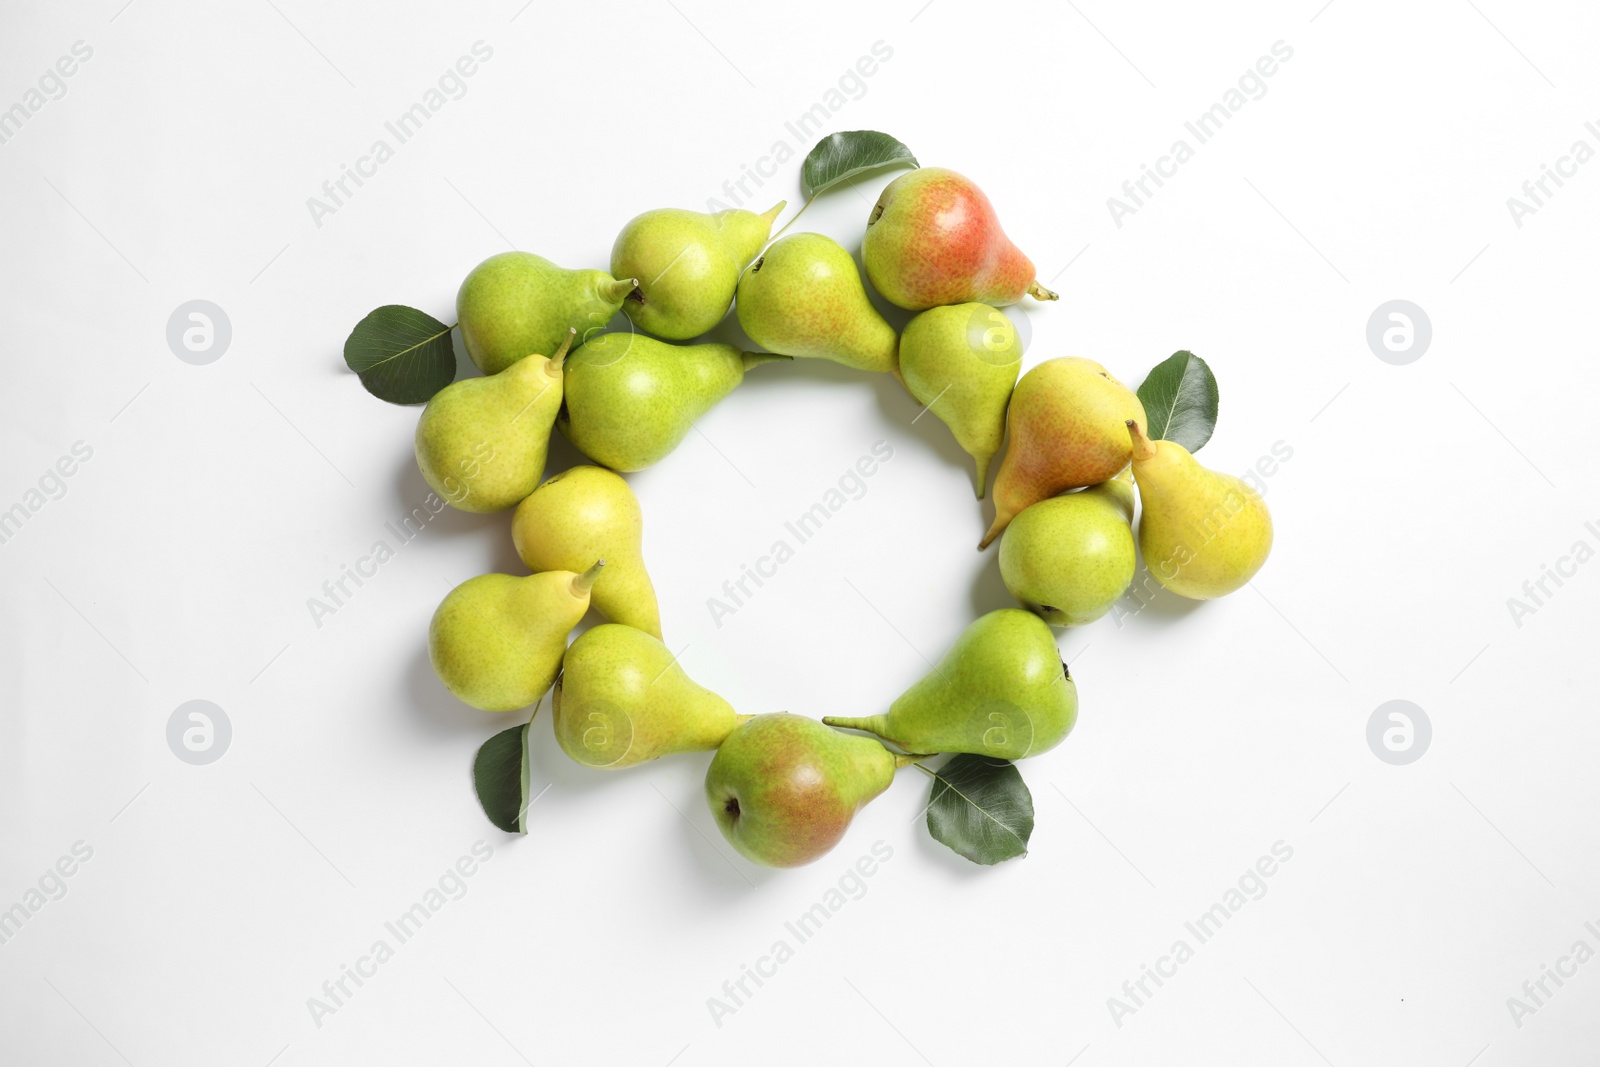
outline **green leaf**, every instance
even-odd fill
[[[802,167],[802,192],[808,200],[837,183],[860,174],[888,166],[920,166],[908,147],[889,135],[874,131],[849,131],[833,133],[821,140],[806,157]]]
[[[934,782],[926,815],[930,835],[965,858],[981,865],[990,865],[1026,854],[1028,840],[1035,824],[1031,794],[1012,762],[970,754],[955,756],[934,774]]]
[[[481,746],[474,760],[473,771],[474,786],[481,805],[490,822],[507,833],[526,833],[524,822],[527,800],[526,744],[530,723],[508,729],[494,735]]]
[[[422,404],[455,379],[456,361],[450,338],[451,327],[419,310],[401,305],[385,305],[369,313],[353,329],[344,346],[345,363],[358,374],[365,388],[380,399],[397,404]]]
[[[1216,423],[1219,396],[1216,380],[1204,360],[1187,351],[1179,351],[1151,370],[1137,391],[1148,417],[1148,434],[1153,439],[1165,439],[1182,445],[1191,453],[1197,452],[1209,440]]]

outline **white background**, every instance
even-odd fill
[[[17,902],[80,840],[94,855],[0,952],[0,1059],[9,1064],[884,1063],[1580,1064],[1600,1041],[1600,963],[1589,962],[1519,1027],[1505,1003],[1600,921],[1592,661],[1600,565],[1586,564],[1517,627],[1505,603],[1600,521],[1592,442],[1594,246],[1600,163],[1587,165],[1519,229],[1505,203],[1600,118],[1592,8],[1483,1],[1199,4],[813,4],[783,9],[719,0],[594,4],[342,4],[110,1],[5,10],[0,106],[10,106],[80,39],[94,54],[0,151],[6,346],[0,508],[19,501],[77,440],[94,455],[0,550],[0,909]],[[485,822],[467,780],[474,750],[513,718],[472,712],[442,690],[425,661],[425,622],[448,587],[484,570],[518,571],[506,516],[442,515],[319,628],[306,603],[425,496],[409,443],[418,411],[377,402],[341,364],[348,329],[375,305],[406,302],[452,322],[455,286],[476,261],[512,245],[572,266],[603,266],[620,225],[652,206],[700,207],[781,141],[794,154],[749,202],[797,201],[802,144],[785,129],[880,40],[893,52],[829,127],[881,129],[980,183],[1061,303],[1032,307],[1028,361],[1086,354],[1131,382],[1179,347],[1207,357],[1222,386],[1221,420],[1203,462],[1239,474],[1282,441],[1294,454],[1267,483],[1278,545],[1251,589],[1198,607],[1173,600],[1060,635],[1082,695],[1082,720],[1067,744],[1023,765],[1038,812],[1027,858],[979,869],[930,840],[919,818],[928,781],[911,769],[818,864],[781,874],[748,866],[719,837],[700,796],[706,755],[604,775],[566,761],[541,714],[530,834],[513,840]],[[666,461],[634,477],[668,640],[691,675],[747,712],[872,713],[917,679],[976,614],[1008,603],[953,439],[891,380],[814,364],[762,367]],[[895,458],[751,603],[716,628],[704,603],[880,439]],[[1280,39],[1294,57],[1145,207],[1115,226],[1105,204]],[[481,839],[494,853],[452,902],[319,1028],[306,1003]],[[320,228],[305,204],[480,39],[494,57]],[[1107,1005],[1280,839],[1294,858],[1120,1028]],[[854,899],[719,1028],[706,1007],[880,839],[894,852]],[[189,699],[216,701],[233,722],[232,747],[209,767],[181,763],[164,740],[168,716]],[[1435,335],[1420,361],[1393,367],[1367,348],[1368,315],[1396,297],[1424,307]],[[210,366],[181,363],[164,340],[168,315],[196,297],[226,309],[234,340]],[[1432,747],[1408,767],[1380,762],[1365,739],[1376,706],[1414,700],[1433,722]],[[801,222],[854,248],[884,175],[829,193]]]

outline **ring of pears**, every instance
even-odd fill
[[[612,249],[610,270],[567,270],[531,253],[509,252],[486,259],[465,278],[456,299],[463,347],[484,376],[453,382],[428,401],[415,432],[416,463],[429,485],[454,508],[483,514],[514,508],[511,538],[530,574],[475,576],[449,592],[429,623],[429,659],[448,690],[475,708],[506,713],[534,705],[551,689],[555,738],[571,759],[594,768],[622,768],[674,753],[714,750],[704,787],[713,818],[735,849],[755,863],[784,868],[814,861],[834,847],[859,809],[887,788],[899,768],[936,753],[969,753],[1011,761],[1050,751],[1077,722],[1078,689],[1059,655],[1052,627],[1082,625],[1103,616],[1131,587],[1138,553],[1160,585],[1183,597],[1203,600],[1238,590],[1262,567],[1272,543],[1271,519],[1259,496],[1243,480],[1205,469],[1178,443],[1150,439],[1140,398],[1093,360],[1050,358],[1020,377],[1022,340],[1000,308],[1024,298],[1057,299],[1037,282],[1033,264],[1005,235],[985,194],[955,171],[920,167],[890,182],[871,210],[861,250],[867,280],[890,303],[917,313],[898,334],[872,303],[853,255],[827,236],[801,232],[767,244],[782,203],[760,215],[736,208],[709,214],[673,209],[646,212],[625,224]],[[642,509],[622,476],[661,461],[755,366],[788,359],[827,359],[862,371],[893,373],[971,457],[974,492],[982,499],[992,461],[1010,436],[994,482],[995,517],[979,548],[1000,537],[999,572],[1022,606],[991,611],[971,623],[928,674],[876,715],[814,719],[788,713],[744,715],[690,678],[663,640],[658,600],[642,557]],[[685,344],[723,321],[730,308],[761,353],[713,342]],[[552,429],[595,462],[543,478]],[[608,621],[567,640],[591,606]],[[620,309],[635,331],[604,332]]]

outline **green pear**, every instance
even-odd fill
[[[609,622],[586,631],[568,648],[562,673],[555,686],[553,702],[555,736],[563,749],[574,761],[598,768],[621,768],[673,753],[715,749],[743,719],[722,697],[692,681],[677,662],[675,655],[657,639],[631,627]]]
[[[1035,614],[1017,609],[1001,609],[982,616],[968,626],[951,649],[927,676],[894,701],[887,713],[864,718],[824,717],[824,724],[869,731],[912,753],[969,753],[1010,760],[1041,754],[1062,742],[1077,719],[1078,701],[1076,686],[1059,655],[1051,628]]]
[[[586,456],[617,471],[634,472],[651,466],[674,450],[700,418],[741,382],[747,368],[786,357],[765,353],[748,353],[728,344],[671,345],[636,333],[607,333],[586,342],[566,360],[564,403],[555,425]]]
[[[732,732],[720,745],[706,774],[705,793],[712,815],[727,840],[748,860],[771,867],[796,867],[813,861],[833,849],[858,811],[889,787],[897,768],[919,757],[896,756],[875,739],[833,731],[809,717],[780,713],[755,716]]]
[[[680,209],[653,210],[633,218],[618,235],[610,255],[613,275],[640,279],[622,308],[637,327],[669,340],[684,340],[704,334],[724,318],[732,301],[739,275],[766,243],[774,220],[785,205],[781,202],[761,215],[735,208],[709,214]]]
[[[638,283],[636,277],[616,278],[600,270],[568,270],[530,252],[505,252],[486,259],[468,274],[457,293],[457,315],[464,347],[475,365],[486,375],[496,374],[529,354],[550,352],[571,331],[576,331],[579,343],[606,326]]]
[[[1119,382],[1100,364],[1083,358],[1056,358],[1039,363],[1018,381],[1008,408],[1009,445],[996,477],[994,490],[995,520],[978,547],[986,548],[1025,507],[1068,490],[1106,482],[1128,465],[1131,454],[1125,424],[1130,418],[1145,426],[1145,411],[1137,395]]]
[[[862,370],[896,372],[897,333],[869,301],[854,259],[839,243],[816,233],[799,233],[777,240],[738,280],[736,314],[746,334],[767,350],[789,356],[822,358]]]
[[[419,420],[414,440],[415,457],[424,479],[444,499],[460,510],[482,513],[499,511],[517,504],[538,486],[547,460],[550,431],[563,400],[563,362],[574,335],[570,328],[553,356],[531,355],[493,375],[456,381],[431,397]]]
[[[521,577],[492,573],[472,578],[453,589],[436,610],[429,627],[429,655],[435,671],[447,688],[465,703],[486,711],[513,711],[537,702],[554,682],[562,664],[568,634],[588,610],[593,583],[605,563],[602,559],[580,574],[562,570]]]
[[[1083,625],[1103,616],[1131,585],[1137,565],[1132,525],[1131,485],[1116,479],[1101,485],[1040,501],[1023,510],[1005,529],[999,549],[999,568],[1006,586],[1018,600],[1055,626]]]
[[[586,560],[604,558],[608,564],[593,586],[592,603],[610,621],[626,624],[659,639],[661,635],[658,601],[642,557],[642,514],[639,502],[625,480],[611,471],[585,464],[554,475],[541,484],[515,509],[511,535],[520,558],[531,571],[576,570]]]
[[[1131,421],[1126,425],[1132,442],[1132,468],[1142,504],[1138,533],[1139,548],[1150,571],[1168,590],[1190,599],[1203,600],[1222,596],[1244,586],[1263,566],[1272,547],[1273,529],[1269,511],[1257,491],[1241,479],[1202,467],[1182,445],[1166,440],[1151,441],[1141,426]]]
[[[899,341],[898,358],[902,379],[914,398],[949,426],[960,445],[975,460],[974,487],[978,499],[984,498],[989,464],[1004,442],[1007,406],[1019,373],[1023,350],[1015,326],[1003,313],[984,303],[968,303],[925,310],[908,322]]]

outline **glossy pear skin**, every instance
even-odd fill
[[[491,376],[454,381],[430,399],[419,420],[414,439],[415,457],[424,479],[444,499],[460,510],[481,513],[496,512],[517,504],[537,487],[546,465],[550,432],[563,398],[562,362],[573,334],[569,331],[553,359],[533,354]]]
[[[631,472],[645,469],[670,454],[690,431],[694,423],[738,385],[749,367],[783,358],[766,353],[746,353],[729,344],[671,345],[637,333],[608,333],[595,337],[566,358],[565,403],[556,424],[563,434],[590,459],[618,471]]]
[[[870,302],[853,258],[838,242],[816,233],[798,233],[778,240],[745,272],[738,282],[736,315],[746,334],[767,350],[789,356],[826,359],[861,370],[894,372],[896,365],[897,334]]]
[[[1006,409],[1019,373],[1023,351],[1015,326],[1003,313],[984,303],[969,303],[926,310],[909,321],[899,340],[898,360],[902,380],[915,399],[947,424],[963,449],[974,458],[974,489],[979,500],[984,496],[990,462],[1003,443],[1006,427]]]
[[[914,311],[975,301],[998,306],[1013,304],[1028,293],[1042,300],[1056,300],[1058,295],[1037,284],[1033,263],[1007,238],[987,197],[973,182],[952,170],[931,167],[914,170],[886,185],[870,214],[861,250],[868,277],[877,291],[896,306]]]
[[[505,252],[486,259],[469,273],[457,293],[457,313],[464,348],[476,366],[486,375],[495,374],[530,354],[553,352],[570,330],[576,330],[578,344],[605,327],[637,282],[631,277],[619,279],[599,270],[566,270],[539,256],[524,252]]]
[[[693,682],[677,663],[675,655],[656,638],[626,625],[606,623],[586,631],[567,649],[562,674],[556,683],[553,703],[555,735],[563,750],[577,762],[596,768],[618,768],[635,765],[667,754],[715,749],[742,719],[723,698]]]
[[[660,209],[641,214],[626,224],[616,239],[611,254],[611,271],[617,277],[638,278],[637,287],[622,307],[634,325],[662,339],[683,340],[701,335],[719,323],[729,310],[741,271],[755,258],[770,235],[772,223],[784,206],[782,202],[761,215],[736,208],[708,214],[679,209]]]
[[[841,733],[805,716],[782,713],[755,716],[735,730],[719,747],[705,778],[706,800],[724,837],[745,857],[755,863],[780,868],[800,866],[820,858],[836,845],[861,807],[887,789],[902,761],[873,738]]]
[[[1138,533],[1139,546],[1150,572],[1169,590],[1189,599],[1202,600],[1223,596],[1244,586],[1264,566],[1273,542],[1271,515],[1259,494],[1242,479],[1203,468],[1183,446],[1166,440],[1151,441],[1138,424],[1127,427],[1133,443],[1133,472],[1142,504]]]
[[[609,470],[585,464],[552,476],[537,487],[517,508],[512,521],[512,538],[519,556],[531,571],[574,570],[595,558],[608,561],[592,590],[592,605],[610,621],[631,626],[659,639],[661,630],[658,601],[642,557],[642,513],[636,496],[623,478]]]
[[[1101,484],[1129,465],[1132,450],[1125,424],[1130,418],[1146,426],[1146,413],[1137,395],[1117,381],[1102,365],[1087,359],[1068,357],[1048,360],[1032,368],[1016,385],[1008,410],[1009,445],[997,475],[994,490],[996,518],[978,547],[987,547],[1020,510],[1069,489]]]
[[[885,714],[862,718],[824,717],[825,724],[869,731],[913,753],[969,753],[1011,760],[1041,754],[1063,741],[1077,720],[1078,692],[1061,659],[1050,626],[1032,612],[1009,608],[990,612],[971,623],[933,671],[899,697]]]
[[[1132,519],[1131,484],[1117,480],[1041,501],[1023,510],[1005,529],[999,548],[999,570],[1009,591],[1053,626],[1083,625],[1103,616],[1131,585],[1137,565]]]
[[[472,578],[453,589],[438,607],[429,625],[429,657],[436,673],[449,690],[468,705],[487,711],[513,711],[535,703],[549,690],[561,668],[568,633],[580,621],[590,604],[590,590],[601,563],[582,574],[562,570],[522,577],[491,573]]]

